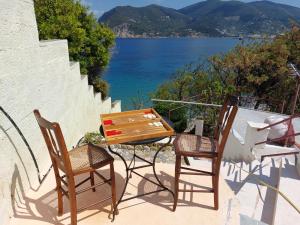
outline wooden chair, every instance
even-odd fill
[[[68,152],[61,129],[58,123],[52,123],[41,117],[41,116],[38,110],[34,110],[34,114],[38,123],[47,146],[51,159],[56,180],[56,189],[58,197],[58,214],[62,216],[63,210],[63,195],[69,198],[71,218],[71,225],[77,225],[77,211],[80,211],[92,206],[99,204],[107,200],[112,199],[112,211],[116,205],[116,195],[115,178],[113,161],[114,161],[113,157],[108,154],[106,150],[100,147],[90,144],[75,148]],[[95,192],[97,187],[107,183],[111,185],[111,195],[103,200],[99,201],[88,206],[77,210],[77,205],[76,196],[91,189]],[[110,165],[110,178],[108,179],[97,172],[98,169],[107,165]],[[85,179],[79,183],[75,185],[75,176],[85,173],[89,174],[88,178]],[[91,186],[80,190],[75,190],[80,186],[90,180]],[[95,185],[94,178],[94,174],[98,175],[103,181]]]
[[[221,109],[215,130],[213,138],[210,138],[196,135],[188,134],[178,134],[174,141],[175,152],[176,156],[175,175],[175,196],[173,208],[174,212],[176,210],[178,199],[178,192],[207,192],[214,193],[214,208],[216,211],[219,207],[218,201],[219,183],[219,176],[220,166],[225,145],[231,128],[238,109],[237,104],[237,98],[228,96],[225,101]],[[208,190],[191,190],[179,189],[179,180],[180,174],[191,175],[197,175],[212,176],[212,188]],[[203,158],[210,159],[212,163],[212,171],[205,171],[181,166],[181,161],[182,157],[190,157]]]

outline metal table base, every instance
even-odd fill
[[[165,144],[161,146],[155,154],[152,162],[149,161],[137,155],[135,151],[135,146],[134,148],[134,152],[133,157],[130,163],[128,164],[122,155],[112,149],[111,146],[108,146],[109,151],[113,154],[118,156],[123,162],[126,168],[126,178],[124,187],[119,200],[118,201],[114,209],[113,210],[113,216],[112,220],[113,222],[118,211],[118,205],[123,202],[136,198],[164,191],[167,191],[171,193],[174,200],[174,192],[165,186],[163,184],[159,179],[157,175],[155,166],[156,164],[156,160],[158,155],[162,149],[171,143],[172,137],[169,137],[169,141]],[[124,199],[123,199],[128,183],[129,179],[132,177],[132,173],[160,187],[160,189],[155,191],[145,193],[134,196]],[[136,170],[148,167],[152,167],[156,182],[151,180],[137,172],[136,171]],[[135,166],[136,159],[140,159],[142,161],[146,163],[146,165],[139,166]],[[131,143],[125,143],[125,145],[141,145],[141,142],[133,142]],[[151,142],[151,140],[146,141],[146,143],[155,143],[158,140],[154,140]]]

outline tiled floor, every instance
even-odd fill
[[[172,195],[166,191],[121,203],[119,207],[119,214],[112,224],[110,218],[110,201],[106,202],[103,206],[95,206],[78,214],[78,224],[87,225],[112,225],[153,225],[181,225],[185,224],[192,225],[216,225],[214,224],[230,225],[239,224],[239,206],[237,202],[233,201],[234,195],[225,181],[221,177],[220,182],[220,210],[216,211],[212,209],[213,201],[213,195],[209,193],[180,193],[179,198],[179,203],[176,212],[171,212],[173,201]],[[25,193],[24,191],[18,191],[16,201],[14,205],[14,217],[10,223],[14,225],[37,225],[56,224],[61,225],[70,223],[68,205],[68,200],[64,199],[65,205],[64,214],[61,218],[57,216],[57,201],[56,192],[54,191],[55,183],[53,172],[52,171],[38,191],[30,191]],[[158,187],[149,182],[146,182],[138,177],[133,175],[128,186],[127,196],[154,190]],[[90,191],[78,196],[79,207],[91,203],[97,199],[105,198],[110,192],[110,188],[102,186],[94,193]],[[186,176],[181,179],[181,188],[198,188],[211,185],[210,177]],[[158,164],[157,168],[161,181],[168,187],[173,188],[174,165],[170,164]],[[119,196],[124,184],[124,167],[121,161],[115,161],[116,179],[118,189],[117,190]],[[153,179],[153,173],[150,167],[141,170],[148,177]],[[102,173],[107,174],[108,170],[103,169]]]

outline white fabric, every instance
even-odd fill
[[[270,128],[270,133],[269,131],[268,139],[274,139],[279,138],[284,136],[288,130],[288,128],[287,124],[282,123],[277,125],[276,125]],[[274,117],[276,116],[271,116],[267,118],[266,118],[264,122],[265,123],[270,125],[281,121],[285,119],[284,118]]]

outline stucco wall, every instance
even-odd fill
[[[29,149],[32,149],[43,177],[50,165],[50,160],[43,140],[33,114],[33,109],[39,109],[42,115],[49,119],[60,123],[69,149],[75,145],[79,138],[89,131],[96,131],[99,126],[99,114],[121,111],[120,101],[112,103],[110,97],[102,102],[100,94],[94,94],[93,87],[88,85],[87,76],[81,76],[78,63],[69,61],[67,40],[39,41],[33,2],[32,0],[0,0],[0,106],[6,111],[23,133],[28,145],[24,141],[13,125],[0,110],[0,224],[7,224],[9,216],[13,215],[11,196],[15,195],[17,190],[30,188],[34,189],[38,187],[37,171],[34,165],[32,157],[29,153]]]

